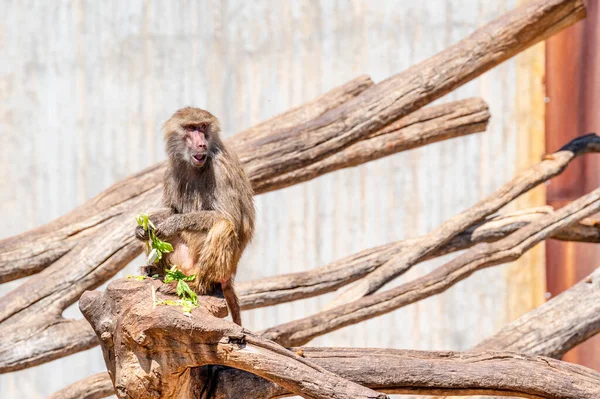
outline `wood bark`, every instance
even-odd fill
[[[579,283],[532,311],[527,313],[504,327],[491,337],[478,344],[473,350],[506,350],[531,354],[537,354],[560,359],[567,352],[579,344],[600,332],[600,267]]]
[[[163,168],[159,165],[115,185],[69,216],[72,224],[62,218],[52,223],[56,228],[43,227],[35,231],[32,238],[21,243],[13,238],[0,242],[0,269],[9,262],[10,255],[22,260],[4,271],[7,279],[22,275],[23,270],[31,273],[32,268],[19,269],[22,264],[50,261],[54,263],[0,300],[0,333],[11,339],[0,343],[0,372],[12,371],[40,364],[97,345],[91,330],[76,321],[68,321],[60,317],[63,310],[76,301],[85,290],[98,287],[126,265],[141,252],[141,246],[132,237],[134,218],[139,212],[149,209],[159,202],[160,190],[158,186]],[[477,98],[433,107],[433,111],[424,109],[410,116],[412,123],[391,132],[382,132],[379,137],[389,137],[397,143],[408,142],[412,147],[417,143],[424,145],[443,137],[458,136],[484,128],[489,117],[486,104]],[[362,78],[323,96],[309,107],[303,107],[285,117],[295,119],[313,115],[315,104],[325,107],[324,102],[339,101],[343,93],[353,93],[367,85],[368,79]],[[61,339],[55,341],[45,338],[60,325]],[[275,118],[270,124],[287,123],[282,118]],[[373,157],[381,157],[381,151],[373,151]],[[351,147],[346,150],[349,156],[355,151]],[[459,128],[454,118],[463,120]],[[395,148],[399,151],[404,147],[399,143]],[[11,250],[11,243],[17,243],[17,247]],[[385,141],[376,144],[385,148]],[[19,345],[8,344],[11,340]],[[234,136],[230,143],[237,142]],[[49,254],[43,251],[50,247]],[[25,335],[18,331],[29,331]],[[29,295],[21,295],[25,290]],[[57,225],[64,222],[63,228]]]
[[[343,327],[378,316],[444,291],[478,270],[518,259],[522,254],[535,245],[563,227],[574,223],[600,210],[600,188],[564,207],[523,228],[503,239],[491,244],[483,243],[477,245],[465,253],[422,277],[387,291],[362,298],[356,301],[266,330],[262,335],[286,346],[303,345],[316,337]]]
[[[326,309],[330,309],[359,299],[376,291],[393,279],[404,273],[431,253],[437,250],[459,234],[488,215],[495,212],[525,192],[561,173],[576,156],[590,152],[600,152],[600,138],[593,133],[574,140],[538,164],[518,175],[499,189],[470,208],[449,219],[438,227],[422,237],[415,243],[398,254],[337,297]]]
[[[297,127],[293,134],[273,140],[258,140],[259,150],[244,160],[249,173],[260,180],[267,180],[315,162],[358,141],[383,128],[387,125],[431,102],[565,27],[585,17],[585,8],[583,0],[541,0],[526,4],[487,24],[469,36],[432,57],[366,90],[340,107],[325,113],[317,119]],[[282,163],[276,160],[283,155],[290,155],[290,162]]]
[[[600,332],[600,268],[579,283],[536,309],[524,315],[475,347],[471,351],[508,351],[557,358],[588,338]],[[431,352],[365,349],[352,349],[302,348],[302,350],[292,349],[331,371],[355,382],[388,393],[410,393],[426,395],[456,395],[457,391],[447,388],[442,394],[443,376],[436,379],[441,373],[433,372],[439,363],[417,367],[409,361],[417,355],[434,359],[435,354]],[[278,397],[285,394],[285,390],[273,383],[246,372],[227,368],[218,374],[214,397],[224,399],[243,397],[250,399],[258,399]],[[79,399],[82,392],[86,392],[89,382],[84,379],[58,392],[52,399]],[[104,387],[105,396],[114,393],[108,372],[94,377],[95,384]],[[462,377],[465,370],[456,371],[460,364],[454,363],[454,383],[461,385],[456,379]],[[443,358],[451,361],[461,355],[456,353],[449,356],[440,353]],[[493,394],[489,391],[478,390],[473,387],[472,394]],[[364,368],[366,364],[382,369],[365,372]],[[240,396],[242,392],[253,392],[253,396]],[[418,370],[429,373],[423,377]],[[490,378],[498,378],[493,373]]]
[[[201,397],[204,379],[199,376],[200,367],[208,365],[221,365],[245,370],[274,382],[293,393],[309,398],[327,399],[374,398],[383,399],[387,396],[345,379],[293,352],[253,334],[239,326],[223,319],[217,301],[224,305],[224,300],[208,296],[201,297],[200,307],[186,315],[178,306],[156,305],[154,298],[159,300],[167,298],[157,290],[163,283],[157,280],[148,279],[143,281],[121,279],[111,282],[104,293],[93,291],[86,292],[81,298],[80,309],[92,326],[100,340],[106,364],[119,398],[152,398]]]
[[[457,352],[431,352],[387,349],[339,348],[292,348],[293,352],[301,353],[304,358],[344,378],[388,394],[408,394],[437,395],[441,394],[468,395],[495,395],[531,398],[596,398],[599,393],[599,373],[583,367],[542,357],[505,352],[461,353]],[[230,368],[222,368],[216,371],[212,399],[267,399],[291,396],[290,392],[277,384],[242,370]],[[54,394],[48,399],[75,399],[93,397],[80,395],[85,393],[89,383],[88,379],[78,382]],[[93,390],[104,389],[105,396],[115,393],[108,373],[103,373],[89,378],[94,382]],[[111,392],[107,389],[110,383]]]
[[[407,248],[414,246],[420,239],[414,238],[387,244],[362,251],[326,265],[303,272],[279,275],[237,284],[237,290],[240,297],[240,303],[243,309],[253,309],[312,297],[334,291],[363,277],[376,269]],[[469,248],[480,242],[493,242],[506,237],[510,234],[552,212],[553,208],[548,206],[504,214],[494,215],[457,235],[446,244],[422,259],[426,260]],[[593,219],[587,219],[558,231],[552,235],[554,239],[579,242],[600,243],[600,222]]]
[[[344,168],[352,167],[396,153],[447,139],[485,130],[490,116],[487,106],[481,99],[472,98],[438,106],[432,106],[413,113],[368,136],[363,140],[353,144],[330,156],[312,164],[256,184],[255,189],[259,191],[269,191],[286,187],[313,179],[324,174]]]
[[[81,298],[80,307],[101,340],[105,360],[119,397],[136,398],[157,397],[202,397],[201,393],[208,380],[200,368],[208,364],[232,367],[238,370],[223,370],[214,389],[229,398],[270,397],[292,393],[312,398],[381,398],[385,396],[349,381],[353,380],[389,393],[470,394],[514,395],[531,398],[596,398],[600,393],[600,373],[581,367],[546,358],[502,352],[468,353],[401,351],[385,349],[323,349],[297,348],[290,351],[215,316],[222,307],[214,305],[218,312],[202,307],[186,317],[178,307],[153,305],[152,290],[163,284],[158,281],[117,280],[111,283],[104,293],[88,292]],[[242,370],[270,380],[272,384],[262,379],[250,378]],[[201,297],[202,303],[222,301],[212,297]]]

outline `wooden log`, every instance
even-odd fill
[[[476,98],[472,98],[451,103],[434,106],[417,111],[368,136],[363,140],[353,144],[330,156],[312,164],[264,181],[256,183],[255,189],[261,192],[272,191],[310,180],[327,173],[346,168],[355,166],[399,152],[447,139],[485,130],[490,116],[487,106],[483,100]]]
[[[600,188],[545,217],[494,243],[481,243],[451,261],[422,277],[387,291],[362,298],[356,301],[266,330],[262,335],[285,346],[303,345],[316,337],[349,325],[375,317],[442,292],[466,278],[478,270],[518,259],[526,251],[558,230],[600,211]]]
[[[508,351],[531,355],[546,356],[559,359],[569,350],[600,332],[600,267],[597,270],[577,284],[533,311],[527,313],[472,349],[473,352],[482,351]],[[449,388],[447,392],[440,392],[442,384],[434,380],[424,378],[411,370],[427,370],[429,377],[441,375],[432,371],[439,363],[422,368],[409,363],[414,356],[421,352],[395,350],[303,348],[300,353],[331,371],[355,382],[388,393],[410,393],[426,395],[438,395],[457,394]],[[270,398],[285,394],[285,390],[277,385],[240,370],[227,369],[219,373],[214,397],[224,399],[237,398],[239,392],[256,392],[256,395],[247,399]],[[81,397],[80,392],[86,392],[89,383],[84,379],[56,393],[52,399],[77,399]],[[102,380],[105,396],[113,393],[111,380],[107,373],[93,377]],[[376,370],[372,373],[363,373],[364,364],[380,365],[382,370]],[[458,371],[459,364],[454,364],[456,372],[451,377],[460,379],[464,374],[463,370]],[[382,353],[386,356],[399,356],[393,360],[379,359]],[[491,391],[473,390],[472,394],[491,394]],[[445,353],[442,358],[452,360]],[[434,356],[430,351],[426,356]]]
[[[238,283],[237,288],[242,309],[253,309],[312,297],[334,291],[363,277],[379,267],[407,248],[414,246],[420,239],[414,238],[387,244],[362,251],[326,265],[306,271],[286,274]],[[506,237],[510,234],[552,212],[553,208],[548,206],[493,216],[459,234],[446,244],[425,258],[426,260],[469,248],[480,242],[493,242]],[[564,228],[552,235],[553,239],[582,242],[600,243],[600,222],[592,219],[588,219]]]
[[[10,340],[0,342],[0,373],[28,367],[68,355],[74,350],[82,350],[97,345],[90,330],[83,333],[78,325],[70,329],[70,324],[60,316],[63,309],[75,302],[86,289],[93,289],[106,281],[140,253],[141,247],[133,238],[131,232],[135,223],[133,218],[141,211],[146,210],[158,202],[160,190],[150,176],[159,173],[160,168],[152,170],[141,178],[131,178],[98,196],[94,202],[101,211],[96,214],[87,210],[90,219],[47,235],[40,234],[34,239],[36,248],[50,247],[60,242],[61,250],[52,256],[58,256],[52,265],[0,300],[0,334],[20,342],[18,346],[9,344]],[[439,129],[440,121],[448,115],[442,111],[441,116],[418,125],[416,129],[409,127],[411,134],[403,134],[401,129],[397,131],[407,142],[425,144],[440,136],[447,137],[473,131],[472,118],[467,117],[464,125],[457,127],[450,121],[445,128]],[[460,105],[466,102],[456,102],[438,106],[437,110],[455,108],[453,115],[472,115],[474,105],[479,107],[478,115],[487,115],[487,107],[482,100],[467,100],[468,107],[461,111]],[[61,341],[39,340],[40,333],[48,330],[59,324],[63,332]],[[419,114],[430,115],[430,110],[423,109],[410,116],[415,120],[422,120]],[[32,331],[31,335],[19,335],[17,327]],[[40,260],[37,250],[31,253],[33,263]],[[126,188],[125,197],[117,201],[118,193]],[[477,125],[483,130],[485,121]],[[27,290],[28,296],[20,295]],[[59,241],[66,236],[70,236],[64,241]],[[402,145],[395,148],[400,150]]]
[[[600,332],[600,267],[580,282],[549,301],[505,326],[498,332],[473,348],[474,351],[497,350],[506,350],[531,354],[538,354],[560,359],[567,352],[579,344]]]
[[[341,294],[329,304],[328,309],[357,300],[378,290],[391,280],[404,273],[427,256],[447,243],[453,238],[488,215],[495,212],[519,196],[540,184],[561,173],[568,164],[579,154],[600,150],[600,138],[593,133],[574,140],[555,153],[546,157],[543,161],[519,174],[500,188],[470,208],[447,220],[438,227],[422,237],[415,243],[404,250]]]
[[[257,140],[258,150],[244,159],[248,172],[259,180],[266,180],[290,172],[327,157],[383,128],[387,125],[444,95],[511,57],[562,29],[585,17],[586,13],[583,0],[537,0],[520,7],[492,21],[462,40],[430,58],[368,89],[342,106],[325,113],[317,119],[296,127],[292,134],[267,140]],[[280,163],[281,156],[289,158],[289,162]]]
[[[346,379],[389,394],[428,395],[450,394],[457,395],[490,395],[515,396],[529,398],[576,399],[597,398],[600,393],[600,373],[583,367],[543,357],[506,352],[488,352],[472,353],[355,348],[292,348],[292,352],[301,353],[302,357]],[[262,399],[279,398],[292,395],[289,391],[277,384],[242,370],[228,368],[218,370],[213,387],[212,399]],[[55,394],[51,399],[80,399],[69,392],[85,392],[85,379]],[[108,372],[101,376],[104,388],[111,382]]]
[[[198,375],[202,366],[217,365],[232,367],[247,371],[274,382],[295,394],[310,398],[361,399],[383,399],[387,396],[345,379],[278,345],[255,335],[239,326],[217,317],[222,316],[204,303],[225,300],[204,296],[199,298],[201,306],[186,314],[178,306],[156,305],[155,299],[162,299],[159,289],[163,283],[157,280],[147,279],[143,281],[122,279],[111,282],[104,293],[89,290],[81,298],[80,309],[99,337],[107,367],[119,398],[184,398],[201,396],[205,379]]]

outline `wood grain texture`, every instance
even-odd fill
[[[378,290],[390,281],[405,272],[432,252],[444,245],[457,235],[490,214],[497,211],[522,194],[555,176],[561,173],[572,159],[579,155],[600,150],[600,137],[593,135],[589,135],[573,141],[565,146],[557,153],[548,156],[548,160],[522,172],[489,196],[480,201],[472,207],[454,216],[436,228],[419,239],[413,246],[405,249],[369,275],[340,294],[326,309],[330,309],[357,300]]]
[[[387,398],[350,380],[392,393],[475,394],[514,395],[529,398],[574,399],[596,398],[600,393],[600,373],[548,358],[502,352],[451,353],[396,351],[385,349],[326,349],[295,348],[289,351],[232,323],[218,318],[202,308],[194,310],[186,317],[179,308],[170,306],[154,306],[150,290],[163,283],[151,280],[137,281],[131,279],[113,281],[103,293],[92,291],[84,294],[80,302],[80,308],[100,339],[107,367],[119,398],[147,398],[150,394],[155,398],[200,397],[209,378],[201,373],[201,367],[209,364],[225,366],[252,373],[282,387],[283,391],[260,380],[232,371],[236,378],[229,377],[229,383],[214,388],[223,390],[212,397],[222,397],[223,392],[231,398],[249,397],[262,398],[276,397],[289,391],[307,398]],[[201,301],[215,299],[211,297],[201,297]],[[319,359],[323,364],[315,363],[312,358]],[[600,204],[600,188],[596,202]]]
[[[488,395],[515,396],[529,398],[594,398],[598,393],[599,373],[582,367],[546,358],[507,352],[490,351],[478,353],[432,352],[386,349],[356,348],[306,348],[291,348],[310,361],[347,379],[386,393],[424,395],[451,393],[459,395]],[[219,370],[216,378],[213,399],[264,399],[290,396],[289,391],[274,383],[242,370],[228,368]],[[85,392],[85,380],[65,389],[48,399],[79,399],[78,392]],[[107,372],[90,378],[96,384],[105,388],[112,383]],[[522,381],[515,380],[514,375],[523,376]]]
[[[597,189],[567,206],[558,210],[536,222],[493,244],[480,244],[428,275],[379,294],[375,294],[316,314],[312,316],[268,329],[263,334],[268,338],[289,346],[305,344],[315,337],[348,325],[377,316],[441,292],[470,275],[481,268],[496,265],[517,259],[530,248],[561,228],[589,216],[598,211],[600,204],[597,199],[600,189]],[[600,150],[598,136],[592,134],[576,139],[514,180],[519,183],[558,173],[577,155]]]
[[[185,315],[178,306],[156,306],[151,290],[156,293],[157,300],[163,298],[158,290],[162,282],[150,279],[138,281],[132,278],[112,281],[104,292],[88,291],[81,297],[80,308],[100,339],[107,368],[119,398],[186,398],[202,396],[205,378],[198,378],[198,368],[208,365],[221,365],[248,371],[274,382],[290,391],[306,398],[325,399],[386,399],[387,395],[381,394],[343,378],[284,348],[273,342],[265,340],[236,324],[220,319],[224,315],[207,308],[205,301],[212,302],[217,298],[199,296],[200,307]]]
[[[417,244],[420,239],[410,239],[368,249],[323,266],[303,272],[284,274],[262,279],[245,282],[237,285],[237,290],[240,297],[240,305],[246,310],[279,304],[319,295],[336,290],[367,275],[403,251]],[[543,207],[492,216],[461,233],[424,259],[426,260],[469,248],[481,242],[492,242],[506,237],[517,230],[547,215],[553,211],[551,207]],[[600,243],[600,221],[588,219],[558,231],[551,236],[555,239],[579,242]]]
[[[534,354],[539,354],[560,359],[569,350],[600,332],[600,268],[596,270],[580,282],[534,310],[527,313],[504,327],[498,332],[475,346],[472,350],[506,350]]]
[[[534,310],[525,314],[473,348],[471,352],[479,352],[471,356],[467,354],[403,351],[390,349],[292,348],[294,352],[299,353],[345,378],[387,393],[434,394],[443,394],[444,388],[452,394],[494,394],[503,396],[516,394],[515,389],[502,392],[485,389],[491,385],[497,385],[504,375],[514,376],[520,362],[511,362],[515,357],[519,360],[530,358],[523,354],[546,356],[557,358],[600,331],[600,268],[578,284]],[[285,390],[280,386],[240,370],[228,369],[219,372],[215,398],[240,398],[243,391],[246,398],[267,398],[285,395]],[[56,393],[56,399],[77,399],[79,394],[86,391],[89,381],[85,379]],[[463,382],[470,379],[468,366],[464,368],[463,361],[486,364],[470,382],[470,389],[458,391]],[[112,381],[107,373],[89,377],[104,389],[105,397],[112,392]],[[521,356],[505,353],[501,356],[483,352],[489,350],[520,352]],[[538,369],[534,363],[526,363],[526,379],[531,378],[533,369]],[[446,380],[444,362],[449,362],[452,372],[451,382]],[[510,363],[506,373],[498,372],[506,366],[505,359]],[[543,382],[549,375],[549,371],[544,371]],[[544,359],[545,364],[550,366],[549,359]],[[424,365],[418,361],[432,361]],[[516,379],[510,378],[513,384],[517,383]],[[246,396],[252,391],[255,396]],[[486,371],[488,364],[492,370]]]

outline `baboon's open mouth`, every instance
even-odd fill
[[[192,162],[195,164],[193,165],[199,166],[203,165],[206,162],[207,158],[207,154],[205,153],[201,153],[197,154],[193,154],[192,157]]]

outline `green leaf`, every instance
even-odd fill
[[[149,220],[149,216],[145,213],[140,213],[136,219],[137,222],[139,226],[140,226],[146,231],[148,230]]]

